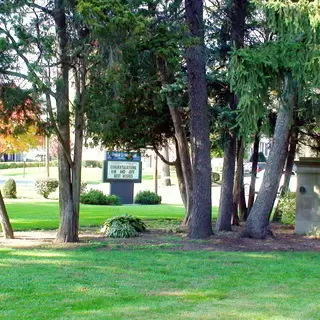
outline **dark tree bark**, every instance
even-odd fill
[[[298,141],[298,131],[296,127],[293,127],[290,132],[290,139],[286,164],[284,180],[283,184],[281,187],[281,192],[280,196],[282,196],[286,193],[288,192],[290,180],[292,173],[294,162]]]
[[[191,110],[190,121],[192,160],[193,201],[192,210],[189,227],[189,237],[200,239],[205,238],[213,234],[212,229],[211,181],[211,163],[210,152],[209,129],[209,116],[207,100],[208,99],[206,77],[206,62],[204,40],[203,5],[203,0],[186,0],[185,3],[187,23],[189,27],[190,35],[197,43],[188,47],[186,53],[186,58],[188,78],[188,85],[189,101]]]
[[[65,9],[66,4],[64,0],[55,0],[54,18],[56,26],[58,49],[60,64],[57,69],[57,74],[58,80],[56,85],[57,123],[57,128],[60,134],[58,153],[59,196],[59,201],[60,219],[59,228],[55,240],[58,242],[75,242],[79,241],[78,235],[79,217],[79,202],[77,205],[78,197],[76,194],[77,188],[73,189],[72,181],[79,179],[79,163],[75,168],[71,160],[70,139],[70,123],[69,100],[69,64],[68,49],[69,39],[67,31],[67,17]],[[79,143],[76,144],[75,155],[81,159]],[[83,134],[75,130],[80,136]],[[76,123],[77,128],[80,123]],[[78,116],[76,113],[76,120]],[[80,194],[80,185],[79,192]]]
[[[14,239],[14,235],[12,227],[8,216],[1,191],[0,192],[0,221],[4,238],[9,239]]]
[[[274,204],[287,153],[289,131],[292,119],[293,108],[296,103],[296,96],[294,92],[294,85],[290,76],[286,75],[284,81],[283,97],[282,98],[284,104],[279,111],[277,118],[273,144],[267,163],[261,188],[256,200],[254,203],[244,229],[243,236],[258,239],[265,239],[271,232],[269,229],[269,216]]]
[[[234,186],[233,191],[233,197],[234,207],[233,216],[233,220],[232,224],[235,225],[239,225],[240,218],[239,217],[238,211],[238,207],[240,207],[240,201],[241,191],[243,188],[243,164],[244,152],[243,139],[241,138],[237,140],[237,166],[236,170]],[[243,202],[242,205],[243,207]]]
[[[259,136],[259,132],[258,132],[255,134],[253,147],[252,162],[252,167],[251,176],[249,193],[248,204],[248,210],[249,214],[254,202],[255,196],[255,190],[256,178],[258,161],[259,143],[260,141]]]
[[[229,200],[233,198],[232,194],[234,186],[234,179],[236,155],[236,133],[232,132],[229,139],[234,139],[234,141],[230,141],[226,143],[224,153],[225,153],[223,165],[223,175],[228,174],[223,180],[222,183],[220,201],[218,219],[216,228],[221,231],[228,231],[232,230],[231,223],[232,216],[235,212],[236,204]],[[244,42],[245,23],[247,0],[232,0],[229,5],[228,14],[230,20],[231,26],[230,39],[233,47],[238,48],[242,47]],[[237,107],[237,97],[233,94],[231,99],[230,106],[231,110],[235,110]],[[238,216],[234,216],[235,220]]]
[[[246,203],[245,195],[244,180],[244,175],[243,166],[242,168],[242,172],[240,188],[239,200],[239,204],[240,220],[242,221],[246,221],[248,216],[248,211]]]

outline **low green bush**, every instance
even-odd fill
[[[107,203],[105,204],[110,205],[121,205],[121,200],[119,196],[110,194],[111,195],[107,195]]]
[[[91,160],[87,160],[83,161],[83,166],[87,168],[102,168],[102,163],[101,161]]]
[[[14,199],[17,198],[17,192],[16,183],[14,179],[10,178],[5,183],[3,187],[3,196],[6,198],[10,198]]]
[[[142,191],[141,191],[136,194],[134,202],[137,204],[151,205],[154,204],[160,204],[162,199],[161,196],[158,195],[154,192],[148,190]]]
[[[136,217],[129,215],[125,214],[125,215],[114,217],[106,220],[101,230],[107,237],[118,238],[125,238],[138,236],[140,232],[146,231],[146,227],[142,220]]]
[[[294,225],[295,221],[296,200],[296,194],[293,192],[288,192],[286,195],[279,200],[278,209],[281,216],[281,222],[285,224],[292,225]]]
[[[38,194],[43,196],[46,200],[50,194],[54,192],[55,192],[58,187],[59,183],[58,180],[50,178],[46,178],[48,179],[39,179],[35,181],[35,189]]]
[[[20,161],[22,162],[0,162],[0,170],[5,169],[11,169],[22,168],[41,167],[45,167],[45,162],[26,162]],[[57,167],[58,164],[57,161],[50,161],[50,167]]]
[[[90,191],[85,192],[80,195],[80,203],[84,204],[99,205],[120,205],[121,203],[119,196],[115,195],[106,195],[100,190],[94,189],[88,190]]]

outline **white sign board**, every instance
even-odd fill
[[[139,162],[119,161],[108,161],[107,164],[107,175],[108,179],[115,179],[134,180],[138,180],[140,177],[140,164]]]

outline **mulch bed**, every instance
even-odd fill
[[[143,233],[140,237],[125,239],[113,239],[107,238],[98,233],[96,228],[90,228],[80,231],[80,242],[76,244],[58,244],[54,243],[55,231],[39,231],[17,232],[15,234],[16,239],[12,240],[0,239],[0,247],[25,248],[68,248],[70,249],[88,245],[95,243],[99,244],[99,250],[127,250],[146,249],[151,247],[158,248],[165,248],[166,250],[181,251],[195,250],[218,251],[232,251],[255,252],[260,251],[264,252],[273,251],[307,251],[320,252],[320,239],[295,234],[293,228],[278,224],[271,224],[271,229],[274,235],[264,240],[258,240],[240,237],[242,227],[237,227],[234,232],[217,232],[207,240],[192,240],[186,237],[186,233],[176,233],[158,229]]]

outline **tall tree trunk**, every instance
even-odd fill
[[[72,192],[74,211],[76,232],[78,235],[79,227],[80,200],[81,180],[82,158],[82,154],[84,138],[84,112],[86,101],[86,97],[85,93],[86,87],[86,68],[84,59],[79,59],[79,64],[80,66],[78,70],[74,70],[75,76],[76,96],[74,106],[75,104],[75,126],[74,149],[74,158],[72,172]]]
[[[71,174],[73,165],[71,160],[70,143],[70,123],[69,100],[69,72],[68,49],[68,39],[65,7],[66,5],[64,0],[55,0],[55,11],[54,18],[56,26],[57,39],[60,64],[57,69],[57,76],[58,80],[56,85],[57,101],[56,99],[57,109],[58,130],[61,136],[61,141],[59,141],[58,156],[59,193],[59,201],[60,219],[59,228],[56,237],[56,242],[76,242],[79,240],[78,235],[78,216],[73,201],[72,178]]]
[[[233,221],[233,225],[239,225],[239,220],[238,209],[240,202],[240,198],[241,190],[243,187],[243,164],[244,152],[243,139],[241,138],[237,140],[237,166],[236,170],[234,186],[233,191],[233,200],[234,204]]]
[[[296,96],[293,82],[290,75],[286,75],[284,81],[283,99],[284,104],[279,111],[276,123],[273,146],[269,155],[261,188],[256,200],[254,203],[244,229],[243,236],[258,239],[264,239],[270,234],[269,225],[269,216],[274,204],[287,153],[286,151],[288,146],[288,136],[291,123],[292,120],[293,108],[296,103],[297,96]]]
[[[246,221],[248,216],[248,211],[246,203],[245,194],[244,181],[244,177],[243,166],[242,168],[242,173],[240,186],[239,203],[240,220],[242,221]]]
[[[170,170],[170,166],[164,162],[162,162],[162,184],[165,186],[171,186]],[[164,148],[164,157],[169,160],[169,147],[167,143]]]
[[[256,179],[258,160],[259,144],[260,140],[259,137],[259,133],[258,131],[255,135],[254,139],[253,152],[252,157],[252,161],[251,176],[249,193],[248,204],[248,209],[249,215],[253,205],[255,197],[255,189]]]
[[[187,23],[189,27],[190,36],[197,42],[186,49],[186,59],[188,78],[188,86],[189,100],[191,111],[190,119],[191,137],[192,163],[193,200],[192,213],[189,226],[189,236],[192,238],[205,238],[213,234],[212,229],[211,181],[211,160],[210,155],[209,124],[208,99],[206,77],[206,64],[204,40],[203,5],[203,0],[186,0],[185,3]]]
[[[177,177],[179,189],[182,201],[187,213],[188,207],[187,194],[185,185],[183,173],[180,159],[178,156],[176,162],[175,166]],[[188,215],[186,214],[183,222],[183,226],[187,224],[185,220]]]
[[[234,208],[233,201],[229,201],[233,198],[233,193],[234,177],[235,169],[236,147],[236,139],[235,135],[230,136],[232,137],[227,138],[226,145],[224,149],[223,169],[222,174],[222,179],[220,200],[219,207],[219,212],[216,224],[216,229],[219,231],[232,231],[231,221]]]
[[[296,127],[292,127],[290,131],[290,139],[287,158],[286,162],[286,166],[283,185],[282,184],[279,198],[282,198],[288,192],[289,188],[290,180],[294,163],[294,159],[298,142],[298,131]],[[275,210],[273,218],[273,222],[279,222],[281,221],[282,213],[279,209],[277,204],[277,206]]]
[[[188,225],[190,221],[192,211],[193,201],[193,197],[192,193],[193,189],[192,180],[192,171],[191,160],[189,150],[189,146],[185,129],[185,125],[182,119],[181,112],[178,105],[175,101],[173,94],[167,92],[166,99],[167,103],[173,123],[175,131],[175,137],[178,148],[178,152],[183,176],[184,187],[186,191],[186,215],[184,219],[184,225]],[[161,80],[162,85],[165,86],[174,83],[174,77],[169,69],[167,64],[165,60],[161,57],[157,57],[157,65],[159,72]]]
[[[14,235],[12,227],[8,216],[1,191],[0,192],[0,221],[4,238],[9,239],[14,239]]]
[[[234,198],[232,195],[234,187],[234,179],[236,155],[236,133],[232,132],[229,139],[232,139],[226,143],[223,167],[223,176],[226,175],[223,179],[222,183],[218,218],[216,228],[221,231],[232,231],[231,223],[231,219],[236,207],[236,204],[229,200]],[[230,38],[233,47],[238,48],[243,47],[245,30],[245,23],[247,0],[233,0],[229,2],[228,13],[231,25]],[[231,98],[230,106],[231,110],[236,110],[238,98],[233,94]]]
[[[282,196],[286,193],[287,193],[289,189],[290,179],[292,175],[292,173],[294,162],[298,141],[298,131],[296,127],[293,127],[290,132],[290,139],[287,158],[286,163],[285,173],[283,185],[281,187],[281,192],[280,196]]]

